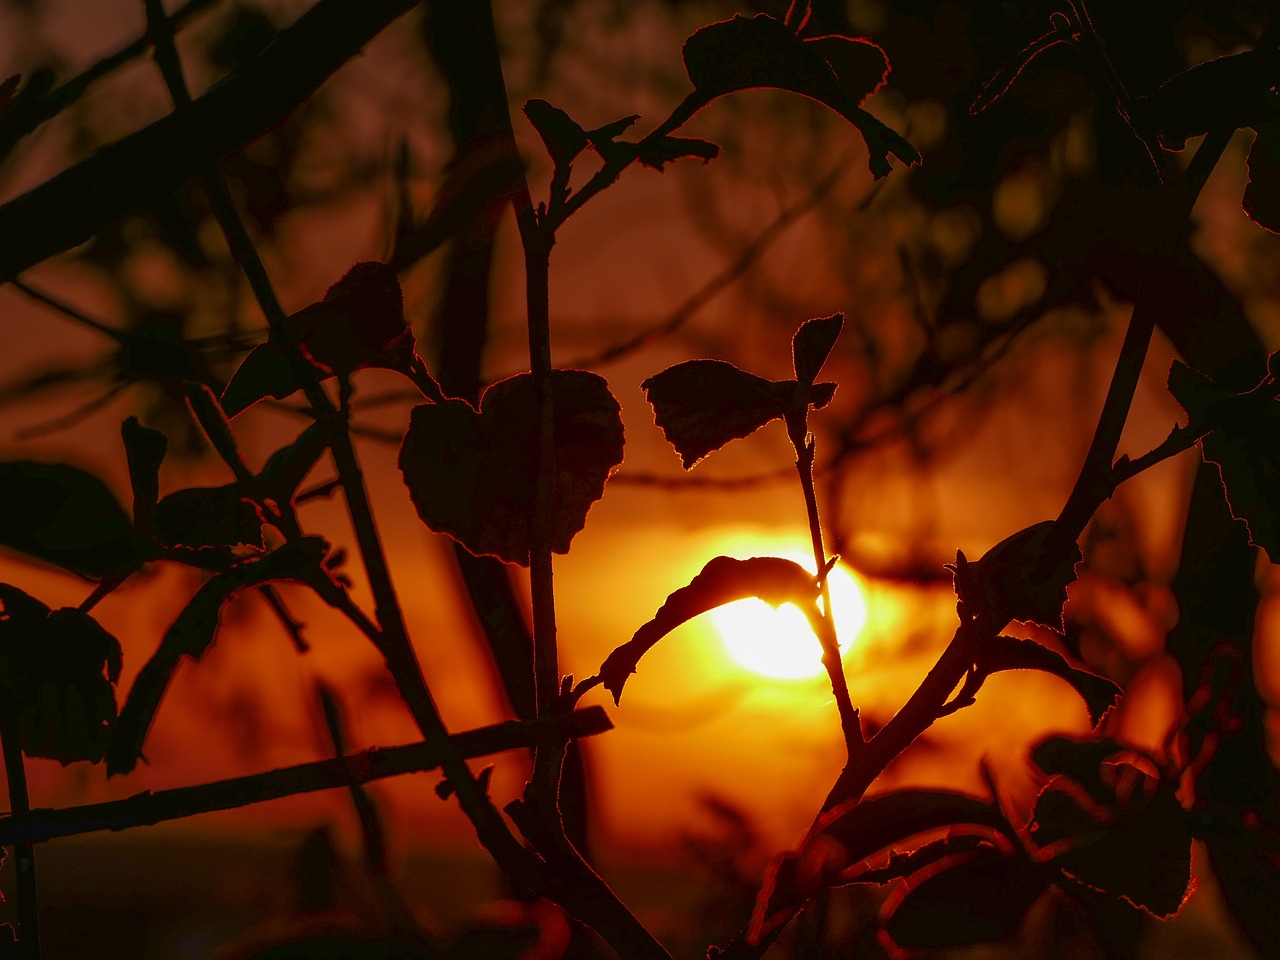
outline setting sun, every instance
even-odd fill
[[[710,615],[725,648],[735,662],[756,673],[776,679],[805,679],[823,672],[821,647],[800,610],[790,603],[774,608],[762,600],[751,598],[730,603],[711,611]],[[867,620],[867,602],[862,586],[849,569],[837,563],[828,576],[840,649],[845,653]],[[770,550],[773,555],[793,560],[812,570],[813,562],[803,549]],[[767,552],[757,547],[756,553]]]

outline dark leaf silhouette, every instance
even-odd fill
[[[1253,50],[1217,58],[1189,68],[1166,81],[1150,96],[1137,98],[1134,107],[1134,118],[1139,130],[1157,135],[1167,149],[1182,150],[1189,139],[1202,135],[1212,128],[1227,126],[1238,128],[1259,125],[1275,117],[1276,111],[1272,89],[1276,82],[1277,59],[1272,51]]]
[[[1062,609],[1066,599],[1066,586],[1076,579],[1074,567],[1082,559],[1078,546],[1071,544],[1064,557],[1042,577],[1037,573],[1047,552],[1055,547],[1053,521],[1043,521],[1019,531],[992,547],[980,560],[967,566],[973,581],[957,572],[956,587],[961,602],[973,610],[988,610],[993,623],[1002,626],[1011,620],[1040,624],[1061,634],[1064,630]],[[981,593],[976,597],[967,594],[971,588]],[[965,586],[974,581],[975,587]]]
[[[1280,402],[1258,394],[1232,395],[1193,368],[1175,361],[1170,371],[1168,388],[1187,412],[1193,424],[1205,426],[1216,423],[1217,427],[1199,442],[1203,458],[1218,467],[1232,515],[1246,524],[1252,542],[1265,549],[1274,563],[1280,556]]]
[[[159,494],[158,471],[167,451],[168,440],[162,432],[141,425],[136,417],[130,417],[122,422],[122,436],[126,452],[129,474],[134,497],[133,510],[135,524],[140,531],[149,533],[154,522],[154,511]]]
[[[335,376],[347,377],[357,369],[379,366],[415,378],[416,344],[404,316],[402,291],[393,270],[383,262],[359,262],[328,290],[323,299],[287,317],[280,341],[274,338],[250,351],[222,393],[221,402],[227,415],[233,417],[265,397],[283,399],[302,387],[299,368],[290,358],[290,343],[296,343],[319,379]]]
[[[536,492],[539,412],[530,375],[521,374],[491,385],[482,397],[479,414],[467,403],[453,400],[415,407],[399,456],[399,465],[420,518],[432,530],[450,535],[475,555],[492,555],[508,562],[528,565],[532,545],[532,515]],[[590,506],[602,496],[607,477],[622,460],[624,443],[620,409],[603,378],[585,371],[557,370],[550,379],[555,411],[555,497],[549,532],[551,549],[566,553],[573,537],[585,524]]]
[[[256,505],[244,498],[235,484],[212,488],[187,488],[168,495],[158,502],[155,512],[155,531],[158,541],[168,547],[184,547],[194,550],[205,548],[231,548],[242,545],[261,550],[264,546],[262,530],[263,519]]]
[[[793,602],[812,621],[822,615],[816,604],[819,593],[815,575],[792,561],[774,557],[757,557],[744,560],[721,556],[712,559],[688,585],[671,593],[652,619],[639,628],[630,640],[614,650],[603,663],[599,673],[600,680],[619,703],[624,685],[645,653],[676,627],[713,608],[748,597],[757,597],[775,606]]]
[[[719,155],[719,145],[705,140],[670,136],[668,135],[636,146],[636,157],[641,163],[659,170],[666,164],[687,157],[696,157],[708,162]]]
[[[1037,798],[1031,832],[1036,844],[1043,848],[1059,843],[1064,849],[1054,857],[1053,864],[1080,883],[1115,897],[1121,897],[1161,919],[1176,915],[1193,889],[1191,866],[1191,836],[1173,784],[1151,777],[1129,763],[1106,763],[1099,769],[1098,782],[1109,787],[1108,803],[1089,798],[1064,777],[1052,778]]]
[[[1256,224],[1273,233],[1280,233],[1280,137],[1280,119],[1274,119],[1257,126],[1257,134],[1248,156],[1249,179],[1244,194],[1242,204],[1243,210]]]
[[[819,818],[798,851],[785,853],[775,859],[767,871],[756,900],[749,929],[749,940],[755,943],[790,920],[818,890],[823,883],[846,882],[839,876],[846,868],[913,837],[944,827],[970,825],[989,829],[993,833],[1009,835],[1013,831],[997,806],[974,796],[950,791],[907,789],[837,805]]]
[[[524,104],[524,113],[539,135],[556,167],[568,166],[588,145],[588,137],[584,129],[562,110],[541,99],[531,99]]]
[[[245,589],[273,581],[288,580],[312,583],[325,576],[320,565],[328,551],[328,544],[319,537],[305,537],[288,543],[266,556],[249,560],[214,576],[201,587],[167,630],[156,652],[141,670],[120,713],[106,756],[108,774],[126,773],[132,770],[141,756],[146,735],[169,682],[183,657],[199,660],[214,640],[222,607]]]
[[[0,583],[0,695],[9,698],[17,718],[19,740],[26,755],[57,760],[64,764],[82,760],[97,762],[103,758],[116,718],[115,686],[123,663],[119,642],[86,613],[70,608],[54,611],[17,588]]]
[[[1065,15],[1058,13],[1050,16],[1051,29],[1022,48],[1011,60],[986,82],[983,88],[970,106],[970,113],[976,115],[984,111],[1003,98],[1027,67],[1048,50],[1062,43],[1069,42],[1075,38],[1075,27]]]
[[[808,384],[814,383],[836,342],[843,327],[844,314],[838,313],[828,317],[813,319],[805,322],[793,337],[793,368],[799,381]]]
[[[858,127],[869,149],[869,166],[876,178],[888,175],[890,155],[907,164],[919,162],[919,154],[906,140],[859,107],[861,101],[881,85],[889,67],[882,51],[869,41],[829,37],[801,40],[778,19],[762,14],[749,19],[741,16],[709,25],[695,32],[684,45],[684,60],[697,97],[703,104],[726,94],[751,88],[772,87],[797,93],[822,103]],[[824,58],[827,53],[835,58],[834,64]]]
[[[902,892],[889,899],[882,916],[883,927],[894,942],[903,948],[946,948],[1004,939],[1016,931],[1029,907],[1048,888],[1052,875],[1048,869],[1019,854],[1008,854],[992,846],[942,859],[911,876]]]
[[[978,669],[985,675],[1001,671],[1027,669],[1043,671],[1062,678],[1078,692],[1088,708],[1091,723],[1096,726],[1104,715],[1119,699],[1123,692],[1119,686],[1110,680],[1089,671],[1071,666],[1062,655],[1034,641],[1001,635],[983,643],[977,661]]]
[[[257,476],[263,495],[281,504],[290,502],[298,488],[328,447],[329,441],[328,427],[320,422],[316,422],[303,431],[294,441],[271,455]]]
[[[767,423],[810,405],[818,409],[830,402],[835,390],[834,383],[803,384],[796,380],[772,381],[751,374],[725,361],[711,360],[691,360],[676,365],[644,381],[641,386],[654,409],[656,423],[680,455],[685,469],[689,469],[704,457],[734,439],[746,437]]]
[[[137,569],[145,560],[153,558],[158,551],[136,533],[121,504],[102,482],[92,474],[68,465],[21,461],[0,463],[0,502],[6,506],[0,516],[0,544],[91,579],[123,576]]]
[[[1066,776],[1083,786],[1090,795],[1104,803],[1114,792],[1105,786],[1099,777],[1106,761],[1131,750],[1115,739],[1100,737],[1083,738],[1064,736],[1051,736],[1040,742],[1031,751],[1031,761],[1047,776]]]
[[[892,850],[887,860],[881,866],[855,867],[840,875],[840,883],[871,883],[881,885],[904,879],[945,858],[990,846],[990,840],[974,834],[957,834],[926,843],[919,847],[906,851]]]

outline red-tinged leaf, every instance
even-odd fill
[[[1056,844],[1063,849],[1053,858],[1052,864],[1079,883],[1114,897],[1119,897],[1161,919],[1175,915],[1195,888],[1191,870],[1191,837],[1185,813],[1176,796],[1176,785],[1148,776],[1130,764],[1110,764],[1106,781],[1113,785],[1108,803],[1099,803],[1061,777],[1051,780],[1037,799],[1030,835],[1041,849]],[[1117,793],[1114,784],[1125,784],[1123,795]]]
[[[882,864],[872,866],[863,862],[842,872],[838,878],[838,884],[871,884],[884,885],[907,877],[945,858],[992,846],[990,840],[980,835],[964,833],[946,837],[926,843],[920,847],[908,851],[893,850]]]
[[[843,326],[844,314],[838,313],[828,317],[813,319],[805,322],[793,337],[793,367],[799,382],[812,384],[816,379],[832,350]]]
[[[158,480],[158,471],[167,451],[167,437],[160,431],[143,426],[136,417],[130,417],[122,422],[122,432],[131,484],[134,496],[133,508],[134,524],[144,535],[150,533],[154,520],[154,512],[159,493]]]
[[[214,576],[200,588],[167,630],[156,652],[140,671],[121,710],[106,755],[108,775],[130,772],[141,757],[145,738],[169,683],[184,656],[198,661],[214,641],[223,606],[246,589],[272,581],[288,580],[316,584],[327,577],[321,566],[329,545],[320,537],[305,537],[290,542],[268,555],[242,563]]]
[[[1249,178],[1243,197],[1242,206],[1244,211],[1256,224],[1273,233],[1280,233],[1280,120],[1273,119],[1257,126],[1257,134],[1249,153],[1247,161]]]
[[[531,526],[537,481],[539,413],[530,375],[522,374],[492,385],[483,395],[479,414],[465,402],[453,401],[415,407],[400,453],[399,465],[419,516],[430,529],[450,535],[475,555],[492,555],[511,563],[527,565],[533,544]],[[549,545],[555,552],[566,553],[573,537],[584,527],[590,506],[601,497],[610,472],[622,461],[624,441],[620,410],[603,377],[583,371],[557,370],[551,379],[555,410],[555,493]]]
[[[835,389],[835,384],[800,384],[797,380],[772,381],[750,374],[727,362],[715,360],[693,360],[678,364],[644,381],[641,385],[655,411],[655,422],[680,455],[685,469],[689,469],[704,457],[734,439],[746,437],[765,424],[807,404],[819,409],[829,403]]]
[[[1029,43],[1012,58],[1010,62],[987,81],[969,108],[970,115],[978,115],[1003,98],[1030,64],[1048,50],[1071,39],[1073,27],[1065,17],[1059,14],[1051,17],[1053,29]]]
[[[977,667],[984,675],[1007,670],[1037,670],[1058,676],[1071,685],[1083,699],[1088,710],[1092,725],[1096,726],[1106,712],[1118,702],[1124,691],[1111,680],[1081,668],[1074,667],[1060,654],[1034,641],[1001,635],[984,642],[977,656]]]
[[[819,55],[833,70],[850,103],[858,105],[875,93],[887,82],[890,71],[888,59],[883,48],[868,38],[836,35],[805,38],[804,44]]]
[[[762,599],[776,607],[784,603],[793,603],[812,620],[821,616],[817,603],[819,592],[815,576],[793,561],[774,557],[757,557],[744,560],[721,556],[712,559],[688,585],[671,593],[652,619],[638,629],[630,640],[613,651],[600,668],[599,679],[619,703],[626,680],[635,672],[639,661],[656,643],[677,627],[698,615],[725,604],[750,597]]]
[[[1280,561],[1280,401],[1256,392],[1240,395],[1228,393],[1203,374],[1175,360],[1170,372],[1168,388],[1187,412],[1192,423],[1203,426],[1218,425],[1198,443],[1204,460],[1217,465],[1232,515],[1246,524],[1251,542],[1266,550],[1273,562]]]
[[[123,665],[120,643],[88,614],[71,607],[55,611],[11,585],[0,584],[0,694],[8,699],[17,718],[19,743],[27,756],[55,759],[64,764],[85,760],[96,762],[102,759],[117,717],[114,687]]]
[[[748,942],[758,943],[792,918],[816,892],[809,863],[817,851],[829,876],[836,877],[842,870],[894,845],[900,845],[923,833],[957,825],[983,828],[1009,837],[1013,832],[997,805],[973,796],[950,791],[909,789],[841,803],[833,807],[815,823],[804,843],[797,850],[778,855],[768,869],[755,903],[748,931]]]
[[[1053,873],[1023,855],[1010,855],[991,847],[939,860],[910,878],[905,886],[885,903],[882,913],[883,928],[894,943],[903,948],[950,948],[1003,939],[1015,933],[1028,909],[1048,889]]]
[[[176,491],[160,500],[155,509],[155,537],[165,547],[184,547],[194,550],[206,548],[230,548],[243,545],[260,550],[264,548],[262,528],[264,520],[256,505],[244,498],[235,485],[212,488],[189,488]]]
[[[342,376],[362,367],[377,366],[401,369],[400,354],[413,352],[413,335],[405,320],[401,287],[392,269],[385,264],[371,261],[356,264],[326,292],[322,300],[290,316],[286,322],[286,331],[303,349],[317,367]]]
[[[1074,737],[1061,735],[1048,737],[1033,747],[1030,757],[1035,766],[1048,776],[1066,776],[1083,786],[1090,795],[1102,802],[1113,795],[1114,791],[1103,783],[1100,773],[1107,761],[1119,756],[1135,754],[1135,750],[1113,739],[1104,737]]]
[[[636,145],[636,158],[644,165],[661,170],[665,164],[687,157],[697,157],[705,163],[717,157],[720,149],[718,145],[705,140],[670,136],[665,136],[657,140]]]
[[[525,103],[523,112],[538,133],[556,167],[562,167],[572,162],[588,145],[588,136],[582,127],[569,117],[566,112],[544,100],[534,98]]]
[[[989,611],[993,622],[1001,626],[1012,620],[1040,624],[1060,634],[1064,632],[1062,609],[1066,599],[1066,586],[1076,579],[1074,566],[1082,559],[1077,545],[1071,544],[1043,577],[1036,575],[1047,552],[1055,547],[1053,521],[1044,521],[1021,530],[992,547],[981,559],[968,566],[983,595],[976,598],[963,596],[963,584],[957,579],[957,590],[961,592],[960,600]]]
[[[856,51],[848,44],[836,50],[837,44],[801,40],[778,19],[762,14],[749,19],[741,16],[707,26],[695,32],[686,43],[683,51],[686,68],[700,106],[726,94],[746,89],[771,87],[797,93],[822,103],[858,127],[868,145],[870,169],[877,178],[890,172],[890,155],[907,164],[919,162],[919,154],[906,140],[859,107],[866,81],[866,66],[874,51]],[[835,70],[822,54],[831,53],[840,61]],[[843,68],[848,77],[836,75]]]
[[[0,513],[0,545],[63,568],[89,580],[128,575],[158,553],[153,545],[137,534],[121,504],[101,480],[87,472],[68,465],[21,461],[0,463],[0,501],[7,506]]]

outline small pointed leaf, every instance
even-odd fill
[[[306,537],[290,542],[268,555],[250,560],[214,576],[201,587],[166,632],[157,651],[140,671],[121,711],[106,756],[108,774],[129,773],[140,759],[147,732],[170,681],[183,656],[198,661],[214,641],[222,607],[245,589],[272,581],[291,580],[315,584],[324,575],[321,564],[328,550],[327,542],[317,537]]]
[[[706,140],[678,137],[668,135],[651,142],[637,145],[636,157],[644,165],[661,170],[665,164],[687,157],[696,157],[708,162],[719,155],[719,146]]]
[[[141,531],[149,531],[154,521],[154,510],[159,494],[158,471],[167,451],[167,437],[160,431],[143,426],[136,417],[130,417],[122,422],[122,432],[131,484],[134,496],[133,511],[135,524]]]
[[[712,559],[688,585],[673,592],[651,620],[639,628],[628,642],[615,649],[604,662],[599,673],[602,682],[618,702],[627,679],[634,673],[642,656],[660,640],[681,624],[715,607],[749,597],[757,597],[775,606],[788,602],[793,603],[812,620],[821,616],[816,603],[819,592],[815,576],[793,561],[774,557],[758,557],[742,560],[722,556]]]
[[[526,102],[523,109],[525,115],[538,133],[556,167],[562,167],[572,162],[588,145],[587,133],[566,112],[544,100],[535,98]]]
[[[838,313],[828,317],[813,319],[805,322],[793,337],[793,366],[797,378],[800,382],[812,384],[816,379],[835,344],[844,324],[844,313]]]
[[[254,347],[243,359],[223,391],[220,401],[224,411],[229,418],[233,418],[264,398],[284,399],[303,387],[285,348],[280,345],[268,342]]]
[[[772,381],[750,374],[727,362],[715,360],[693,360],[678,364],[646,380],[641,385],[654,409],[656,423],[680,455],[685,469],[689,469],[704,457],[734,439],[746,437],[762,426],[808,404],[816,408],[824,407],[834,394],[835,385],[830,383],[806,385],[794,380]]]
[[[531,524],[537,484],[539,412],[530,375],[521,374],[491,385],[483,396],[479,413],[461,400],[415,407],[398,462],[417,512],[428,528],[451,536],[475,555],[493,555],[507,562],[527,565],[533,545]],[[603,378],[585,371],[556,370],[551,378],[555,415],[555,494],[549,546],[557,553],[567,553],[572,538],[584,527],[590,506],[601,497],[609,475],[622,459],[624,442],[620,408]]]
[[[307,428],[291,443],[271,454],[258,476],[258,480],[264,495],[281,504],[290,502],[298,488],[328,447],[329,443],[328,427],[318,421]]]

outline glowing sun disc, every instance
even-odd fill
[[[709,615],[728,653],[736,663],[756,673],[778,679],[805,679],[823,672],[821,646],[801,611],[791,604],[784,604],[776,609],[762,600],[750,598],[715,608]],[[838,565],[828,575],[838,639],[842,652],[846,651],[866,622],[868,605],[862,587],[849,570]],[[798,562],[800,557],[788,556]]]

